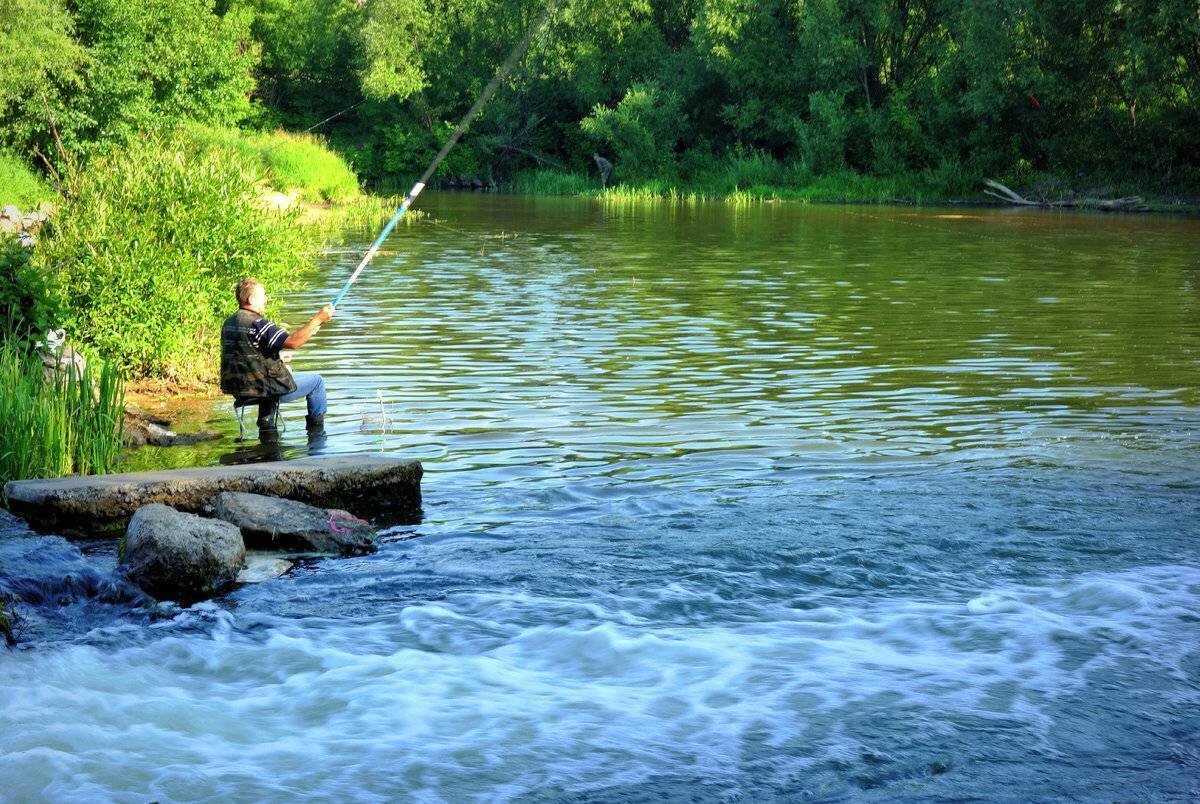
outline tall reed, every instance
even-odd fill
[[[95,371],[89,366],[79,378],[70,370],[57,371],[51,378],[44,378],[41,358],[5,343],[0,348],[0,459],[0,483],[16,479],[51,477],[73,474],[94,474],[112,471],[119,463],[124,416],[122,379],[114,363],[104,362]]]

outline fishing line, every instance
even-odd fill
[[[399,208],[364,255],[352,274],[331,303],[335,307],[341,302],[397,223],[425,187],[428,181],[514,66],[524,55],[536,34],[545,26],[554,9],[556,3],[550,2],[501,65],[492,79],[462,119],[447,141],[404,199]]]

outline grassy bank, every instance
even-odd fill
[[[294,285],[320,246],[321,239],[298,225],[296,212],[265,210],[260,203],[261,172],[256,164],[228,148],[198,148],[185,134],[139,136],[127,146],[100,152],[67,178],[64,196],[51,233],[34,252],[34,260],[52,275],[63,327],[74,342],[115,361],[129,377],[160,376],[186,380],[211,371],[217,330],[222,316],[232,305],[232,289],[243,276],[257,276],[277,290]]]
[[[618,174],[613,185],[602,189],[596,174],[582,175],[545,168],[517,173],[507,189],[520,194],[589,196],[618,201],[645,199],[712,200],[735,204],[780,201],[807,203],[919,204],[978,203],[985,206],[999,203],[983,194],[980,181],[957,170],[902,174],[893,176],[869,176],[850,171],[814,176],[803,169],[762,160],[732,160],[721,170],[710,170],[686,177],[623,180]],[[1200,192],[1150,187],[1131,179],[1109,180],[1103,177],[1067,179],[1060,176],[1042,174],[1009,179],[1005,182],[1031,199],[1089,199],[1141,196],[1152,211],[1200,214]],[[1095,205],[1083,200],[1080,209]]]
[[[34,208],[39,202],[55,200],[57,194],[48,184],[33,172],[23,160],[11,154],[0,151],[0,206],[15,205],[24,212]]]
[[[125,145],[98,152],[66,177],[52,228],[32,254],[36,268],[53,280],[44,291],[71,341],[115,361],[130,379],[159,378],[192,384],[215,376],[219,322],[234,308],[233,288],[244,276],[262,279],[274,296],[303,283],[323,245],[351,229],[373,226],[392,213],[393,201],[364,195],[346,162],[314,138],[277,132],[269,134],[191,126],[170,133],[141,135]]]
[[[189,127],[146,135],[95,152],[69,168],[56,191],[16,159],[0,158],[0,201],[27,208],[50,199],[58,210],[31,250],[9,237],[0,244],[0,437],[0,480],[112,471],[120,455],[125,376],[134,382],[155,377],[169,385],[205,383],[215,375],[219,324],[236,306],[232,292],[239,279],[253,275],[268,284],[274,295],[301,284],[324,244],[349,228],[372,225],[392,212],[392,200],[365,196],[347,163],[312,137]],[[93,356],[97,371],[80,381],[63,375],[47,381],[33,343],[60,326],[66,330],[69,344]],[[270,197],[285,192],[288,203],[281,206]]]
[[[277,191],[311,203],[329,202],[342,203],[353,201],[361,195],[358,178],[345,160],[328,148],[322,140],[311,135],[290,133],[285,131],[259,132],[192,124],[187,127],[189,138],[202,148],[226,150],[237,155],[247,164],[256,166],[265,181]]]

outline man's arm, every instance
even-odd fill
[[[331,305],[325,305],[313,318],[298,330],[288,335],[280,348],[287,349],[297,349],[303,345],[319,330],[320,326],[333,318],[335,308]]]

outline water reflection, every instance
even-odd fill
[[[571,200],[435,195],[427,203],[433,221],[399,230],[316,342],[296,354],[296,369],[323,371],[332,391],[327,441],[309,446],[301,432],[285,434],[276,450],[215,446],[132,456],[131,466],[262,460],[328,452],[398,451],[471,483],[551,482],[564,473],[680,477],[680,458],[711,459],[717,470],[750,483],[814,457],[835,468],[867,458],[951,454],[966,462],[980,450],[1007,449],[1017,462],[1026,450],[1062,437],[1196,443],[1200,223],[1189,221],[1003,210],[950,213],[934,210],[684,204],[608,204]],[[282,318],[301,316],[330,297],[359,256],[352,246],[333,251],[310,291],[289,297]],[[232,432],[219,407],[210,426]]]

